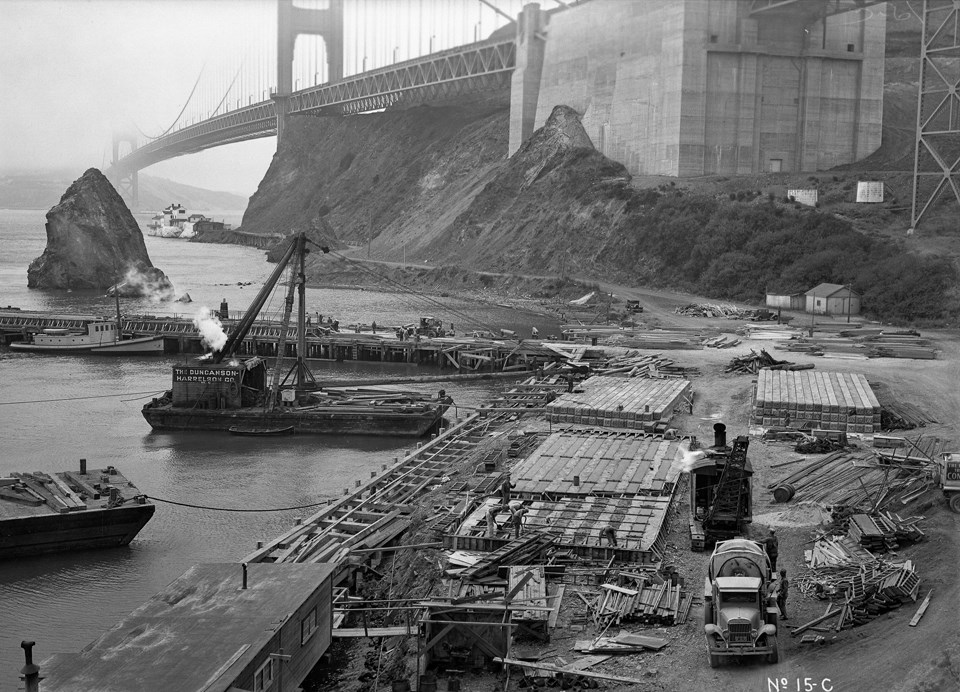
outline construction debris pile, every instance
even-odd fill
[[[835,617],[840,616],[829,629],[838,631],[863,624],[885,612],[899,607],[908,601],[916,601],[920,580],[910,560],[903,563],[887,563],[879,560],[854,567],[832,567],[815,569],[797,580],[798,589],[804,594],[834,601],[828,607],[824,615],[793,630],[791,634],[795,636]]]
[[[815,364],[795,364],[789,361],[774,359],[764,348],[758,353],[752,350],[749,355],[733,358],[723,372],[731,373],[757,374],[760,369],[781,370],[805,370],[814,368]]]
[[[740,339],[730,336],[725,336],[721,335],[721,336],[711,338],[703,341],[703,346],[709,348],[727,348],[735,346],[741,343]]]
[[[675,314],[694,317],[721,317],[732,319],[767,320],[776,319],[776,314],[764,309],[745,309],[727,304],[716,304],[692,303],[685,306],[678,306],[675,310]]]
[[[671,578],[665,579],[652,572],[643,573],[620,571],[615,583],[600,584],[600,592],[589,598],[579,593],[580,598],[587,606],[591,619],[599,631],[606,631],[610,626],[630,622],[648,625],[669,626],[684,623],[692,603],[692,596],[682,591],[683,586],[674,572]]]
[[[808,464],[786,477],[767,486],[777,502],[800,501],[816,502],[823,505],[880,508],[910,501],[929,488],[931,481],[930,471],[928,467],[885,463],[879,459],[874,451],[837,451]]]
[[[702,340],[718,336],[720,331],[713,329],[689,328],[675,327],[670,329],[654,329],[612,330],[605,332],[578,332],[569,334],[565,333],[565,338],[570,339],[582,338],[586,336],[596,338],[603,338],[604,345],[641,349],[672,350],[699,350],[703,348]]]
[[[660,357],[660,354],[648,354],[642,355],[638,351],[631,349],[624,354],[615,356],[607,360],[605,364],[594,366],[592,370],[598,374],[606,375],[621,374],[631,377],[638,377],[654,379],[675,378],[685,379],[701,373],[698,368],[677,365],[673,359]]]

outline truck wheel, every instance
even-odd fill
[[[779,658],[778,652],[778,648],[776,644],[774,644],[774,648],[767,656],[767,663],[774,664],[778,662]]]
[[[710,667],[712,668],[716,668],[720,667],[721,657],[720,655],[710,653],[709,657]]]
[[[956,513],[960,513],[960,492],[951,494],[948,500],[948,503],[951,510]]]

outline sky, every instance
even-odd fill
[[[77,176],[91,166],[103,169],[109,165],[114,130],[156,135],[171,127],[200,75],[204,76],[187,116],[210,110],[230,85],[236,64],[250,65],[236,91],[262,95],[274,73],[276,0],[0,0],[0,171],[68,170]],[[368,27],[363,31],[376,49],[348,48],[344,59],[348,70],[407,58],[416,43],[438,50],[453,31],[484,36],[504,21],[477,0],[362,0],[362,13],[344,21]],[[209,189],[252,195],[266,171],[277,144],[272,137],[217,148],[155,164],[142,172]],[[316,37],[300,37],[295,72],[301,86],[322,75],[322,41]],[[519,11],[523,0],[496,0],[508,12]]]

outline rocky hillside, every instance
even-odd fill
[[[244,215],[242,231],[255,237],[307,230],[324,233],[336,247],[360,246],[360,255],[387,261],[454,266],[464,269],[611,280],[692,291],[712,297],[760,301],[767,287],[802,291],[822,281],[854,284],[878,317],[903,321],[950,320],[958,315],[956,257],[960,255],[960,240],[941,231],[956,220],[936,220],[921,233],[908,236],[920,22],[907,2],[890,3],[883,142],[879,151],[857,165],[826,172],[687,179],[647,178],[631,180],[622,165],[597,153],[572,110],[558,106],[548,122],[513,157],[506,158],[508,115],[504,108],[424,108],[344,118],[292,117],[284,143]],[[884,203],[868,205],[855,203],[857,182],[876,179],[885,183]],[[787,189],[816,187],[820,201],[817,208],[802,208],[786,198]],[[337,271],[328,258],[314,257],[318,279],[324,271]]]

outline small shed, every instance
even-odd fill
[[[847,315],[859,315],[861,306],[861,297],[848,286],[829,283],[822,283],[805,293],[806,302],[805,309],[807,313],[842,316]]]
[[[104,692],[168,692],[174,690],[288,692],[296,690],[330,645],[332,626],[332,565],[250,563],[247,576],[240,564],[197,564],[78,653],[55,654],[40,665],[44,692],[71,692],[95,688]]]
[[[766,306],[770,308],[801,311],[805,309],[805,295],[800,291],[795,293],[766,293]]]

